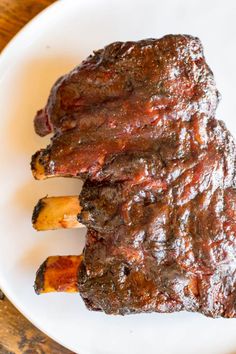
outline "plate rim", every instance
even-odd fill
[[[76,6],[76,2],[72,0],[58,0],[52,4],[42,11],[27,23],[7,44],[3,49],[0,54],[0,84],[1,86],[1,81],[5,74],[5,71],[7,71],[11,68],[13,59],[12,54],[17,48],[21,47],[20,49],[24,51],[28,47],[30,47],[31,43],[28,45],[24,45],[23,49],[21,46],[23,43],[26,36],[27,38],[30,31],[31,33],[32,27],[36,33],[42,25],[53,17],[56,16],[57,12],[60,14],[63,8],[72,7]],[[23,303],[18,304],[17,299],[14,294],[11,290],[7,291],[4,286],[7,288],[7,281],[1,277],[1,272],[0,274],[0,286],[7,297],[10,301],[23,315],[27,319],[36,327],[42,332],[59,344],[73,352],[78,353],[78,349],[80,354],[87,352],[86,347],[85,349],[78,344],[79,348],[75,348],[68,343],[63,343],[60,338],[45,329],[44,330],[43,324],[39,324],[37,318],[32,319],[30,314],[26,314],[27,309]]]
[[[41,11],[25,24],[7,43],[0,52],[0,81],[1,79],[1,72],[4,68],[8,69],[11,63],[11,52],[18,46],[23,43],[24,37],[28,35],[28,33],[33,27],[37,29],[37,26],[41,26],[41,21],[45,22],[55,11],[61,11],[62,6],[71,6],[67,4],[73,4],[73,0],[57,0],[49,5]],[[6,63],[7,59],[9,59],[9,63]],[[85,0],[80,0],[83,1]]]
[[[10,40],[2,50],[0,53],[0,83],[1,85],[1,80],[5,73],[4,71],[9,69],[11,66],[11,52],[17,48],[21,44],[24,39],[24,37],[28,34],[32,27],[39,26],[43,23],[47,21],[55,11],[61,11],[62,6],[70,6],[71,3],[73,3],[73,0],[69,0],[65,1],[61,0],[57,0],[44,9],[23,26]],[[75,349],[69,345],[64,343],[57,338],[51,333],[50,333],[37,322],[37,319],[33,319],[30,315],[26,314],[24,308],[20,305],[8,290],[5,281],[1,277],[1,272],[0,274],[0,288],[4,294],[7,298],[20,313],[33,325],[43,333],[50,338],[60,345],[69,350],[75,353]],[[82,354],[81,351],[80,349],[80,354]]]

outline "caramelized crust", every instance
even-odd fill
[[[78,278],[80,293],[89,309],[103,311],[109,314],[124,314],[146,312],[198,311],[208,316],[236,317],[236,270],[235,266],[236,248],[236,184],[235,169],[236,153],[235,142],[223,123],[214,117],[219,97],[211,70],[206,63],[200,41],[196,38],[184,35],[169,35],[157,40],[151,39],[135,42],[113,43],[89,57],[79,66],[56,82],[51,91],[47,105],[35,118],[36,131],[43,136],[50,131],[54,133],[50,145],[33,156],[32,165],[34,176],[38,179],[54,176],[69,176],[82,178],[85,182],[80,196],[81,212],[78,220],[88,228],[87,239]]]

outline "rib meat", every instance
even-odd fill
[[[169,35],[159,39],[149,39],[136,42],[117,42],[95,52],[71,72],[58,80],[52,88],[46,107],[38,113],[35,119],[35,130],[39,135],[54,134],[48,147],[36,153],[32,159],[32,169],[36,178],[55,176],[70,176],[83,178],[84,183],[80,198],[82,210],[78,220],[89,228],[78,278],[80,294],[90,310],[101,310],[109,314],[123,314],[143,312],[170,312],[183,310],[199,312],[209,316],[236,317],[236,242],[236,189],[235,165],[236,155],[235,142],[222,121],[214,119],[219,97],[212,73],[205,60],[199,39],[185,35]]]

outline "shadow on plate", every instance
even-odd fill
[[[19,261],[18,265],[31,273],[33,268],[35,273],[41,263],[49,256],[60,254],[61,255],[74,254],[74,255],[82,253],[83,247],[84,249],[86,229],[84,228],[77,230],[66,230],[66,236],[65,234],[65,230],[55,231],[51,231],[46,237],[42,237],[42,240],[37,240],[36,244],[29,249]],[[66,243],[67,239],[72,237],[74,238],[73,245],[74,248],[69,251],[71,252],[65,251],[63,252],[58,250],[62,245],[64,243]],[[58,240],[58,236],[61,238],[61,246],[58,246],[57,242]],[[48,251],[51,250],[51,253]]]
[[[25,231],[27,235],[25,239],[31,242],[36,235],[30,225],[33,209],[38,200],[46,195],[68,195],[79,194],[82,184],[78,179],[68,178],[54,178],[43,181],[35,181],[31,173],[30,166],[31,156],[39,149],[47,146],[51,136],[43,138],[36,135],[33,126],[33,120],[37,110],[42,108],[46,103],[51,87],[58,78],[68,72],[80,62],[80,58],[60,57],[50,55],[48,58],[36,58],[29,61],[22,61],[21,71],[14,72],[14,68],[10,71],[11,79],[11,98],[15,97],[13,102],[7,105],[8,109],[7,113],[8,123],[6,127],[7,146],[9,153],[8,158],[16,161],[17,166],[13,166],[13,170],[20,167],[19,173],[16,174],[15,178],[19,178],[18,187],[12,194],[10,205],[14,205],[20,218],[24,218],[23,223],[26,223]],[[19,262],[18,266],[22,266],[29,271],[34,268],[36,269],[44,259],[46,255],[61,253],[60,250],[68,249],[72,253],[80,253],[84,245],[84,236],[87,229],[79,230],[60,230],[39,234],[37,240],[33,246],[27,251]],[[68,242],[68,238],[72,238],[72,242]],[[56,241],[59,235],[59,245]],[[48,250],[54,250],[49,254]]]
[[[46,146],[49,142],[50,136],[42,138],[35,134],[33,124],[33,120],[37,110],[43,108],[46,103],[51,87],[58,78],[68,72],[81,62],[80,58],[60,57],[50,55],[49,57],[36,58],[30,61],[22,61],[21,71],[14,72],[14,67],[11,72],[12,78],[12,97],[14,97],[14,104],[9,104],[8,123],[6,131],[6,136],[10,137],[9,145],[9,149],[12,153],[13,157],[17,154],[17,158],[22,159],[19,163],[26,175],[25,180],[13,196],[12,202],[19,207],[26,209],[31,213],[34,206],[39,198],[41,198],[48,194],[54,195],[78,194],[81,189],[81,182],[76,179],[66,179],[58,178],[40,182],[34,180],[31,174],[30,167],[31,156],[39,149]]]
[[[11,202],[12,204],[24,209],[32,214],[34,207],[38,201],[40,199],[48,195],[49,196],[75,195],[79,195],[82,187],[82,181],[78,179],[74,178],[53,178],[43,181],[35,181],[32,176],[32,179],[30,179],[26,182],[21,184],[20,188],[17,189],[13,195]]]
[[[6,134],[11,137],[13,142],[12,147],[18,152],[23,152],[29,155],[29,162],[31,156],[37,148],[45,146],[45,141],[49,141],[48,137],[42,139],[35,134],[33,126],[33,120],[37,110],[43,108],[46,103],[51,87],[59,77],[67,73],[75,66],[81,62],[80,58],[77,60],[70,58],[56,57],[34,59],[31,61],[22,61],[22,68],[20,74],[18,71],[14,76],[14,69],[12,72],[13,77],[12,78],[13,83],[12,84],[12,97],[14,97],[14,104],[10,105],[10,117]]]

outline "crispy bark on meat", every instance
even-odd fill
[[[235,142],[223,123],[214,117],[219,97],[212,73],[205,60],[200,39],[184,35],[169,35],[159,39],[151,39],[135,42],[113,43],[93,54],[71,72],[58,80],[52,89],[46,107],[38,113],[35,119],[36,132],[42,135],[53,132],[50,145],[32,156],[32,168],[35,178],[40,179],[55,176],[69,176],[82,178],[85,182],[80,197],[81,210],[77,219],[88,228],[86,243],[78,273],[78,285],[81,295],[89,309],[103,311],[109,314],[124,314],[155,311],[160,312],[170,312],[184,310],[203,313],[208,316],[236,317],[236,269],[235,265],[236,249],[236,185],[235,169],[236,153]]]

